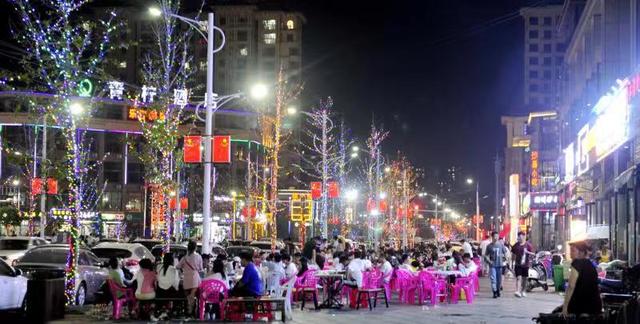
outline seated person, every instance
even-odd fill
[[[157,288],[156,293],[159,298],[170,298],[178,296],[179,285],[180,281],[178,270],[174,267],[174,257],[172,253],[165,253],[163,257],[163,263],[157,267]]]
[[[145,258],[139,261],[140,270],[136,273],[135,278],[137,285],[135,295],[138,300],[151,300],[155,298],[155,288],[157,280],[156,274],[153,268],[153,262],[149,259]]]
[[[252,261],[252,255],[243,251],[240,255],[241,264],[244,268],[243,274],[241,279],[229,293],[230,296],[239,297],[257,297],[262,295],[263,285],[258,270]]]
[[[378,269],[382,272],[384,281],[385,283],[389,283],[391,279],[393,268],[388,260],[381,256],[381,257],[378,258]]]
[[[349,263],[347,267],[347,280],[344,281],[345,285],[352,287],[362,287],[363,272],[366,271],[365,264],[361,258],[361,251],[354,251],[354,257]]]
[[[579,315],[584,314],[596,315],[602,313],[602,302],[598,285],[598,276],[595,268],[588,258],[589,248],[587,244],[583,242],[579,242],[571,245],[571,258],[572,260],[567,292],[566,292],[562,309],[562,313],[566,315],[571,314]]]
[[[282,261],[285,268],[285,277],[288,281],[292,278],[297,275],[298,271],[296,264],[291,260],[291,256],[287,254],[286,254],[282,256]]]
[[[307,258],[303,256],[304,257],[301,257],[299,261],[300,265],[300,269],[298,270],[297,277],[301,277],[310,269],[309,264],[309,262]]]
[[[128,287],[132,284],[132,280],[127,280],[121,267],[119,262],[118,262],[117,258],[113,257],[109,259],[109,275],[108,279],[110,279],[120,287]]]
[[[349,259],[347,256],[343,255],[341,256],[340,256],[339,260],[335,266],[335,270],[338,271],[345,271],[349,263]]]
[[[226,276],[225,271],[225,267],[224,262],[222,258],[218,258],[213,262],[212,271],[204,280],[212,279],[216,279],[222,281],[225,285],[228,290],[229,286],[229,283]]]
[[[466,277],[470,275],[475,272],[477,272],[477,266],[475,262],[471,259],[471,255],[469,253],[465,253],[462,258],[462,262],[458,265],[458,270],[463,273],[461,274]]]

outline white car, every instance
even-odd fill
[[[19,258],[23,256],[28,250],[34,247],[42,245],[49,244],[45,239],[38,237],[18,236],[13,237],[4,237],[0,238],[0,259],[4,259],[8,264],[13,265],[14,261]]]
[[[146,247],[139,243],[102,242],[98,244],[91,249],[92,252],[101,259],[108,262],[110,258],[114,257],[122,261],[124,267],[128,269],[134,275],[139,269],[139,261],[144,258],[149,258],[152,262],[156,259],[151,252]]]
[[[6,261],[0,259],[0,292],[0,310],[17,309],[25,309],[26,303],[27,282],[27,278],[22,275],[22,271],[18,269],[15,269],[9,265]]]

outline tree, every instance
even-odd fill
[[[0,223],[5,227],[5,231],[6,235],[9,235],[11,229],[15,226],[20,225],[21,221],[20,214],[16,207],[10,206],[2,206],[0,209]]]
[[[78,128],[91,117],[92,98],[78,98],[78,90],[82,83],[101,74],[100,65],[109,47],[109,37],[116,27],[111,23],[116,14],[111,11],[106,19],[86,19],[80,16],[79,11],[89,1],[83,0],[57,0],[43,1],[11,0],[20,18],[20,29],[16,32],[18,40],[26,51],[21,64],[28,79],[24,82],[30,91],[41,91],[54,95],[51,99],[37,105],[38,111],[60,128],[66,148],[62,166],[68,189],[65,205],[72,213],[69,223],[69,255],[66,267],[66,291],[67,303],[71,303],[75,296],[75,280],[77,272],[78,254],[78,213],[84,209],[83,198],[88,190],[93,190],[84,181],[89,162],[85,153],[86,149],[84,138],[85,131]]]

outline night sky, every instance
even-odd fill
[[[304,77],[306,81],[305,99],[310,101],[328,95],[333,96],[336,109],[344,113],[347,122],[362,143],[366,137],[373,114],[392,134],[384,148],[387,154],[394,154],[397,149],[404,151],[417,166],[425,169],[428,179],[454,165],[462,168],[462,177],[480,177],[482,195],[494,193],[493,159],[505,144],[505,132],[500,123],[500,115],[526,112],[522,105],[523,67],[523,22],[517,11],[531,1],[498,0],[484,1],[473,0],[421,1],[308,1],[299,7],[308,19],[303,34]],[[492,207],[493,198],[486,203]],[[433,183],[424,183],[430,188]]]

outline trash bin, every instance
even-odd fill
[[[64,318],[65,306],[66,299],[65,294],[65,282],[64,278],[48,279],[39,278],[37,279],[29,280],[27,286],[27,316],[30,323],[45,323],[54,320]]]
[[[555,290],[556,292],[563,291],[564,291],[564,275],[563,266],[561,265],[554,265],[553,268],[553,278]]]

